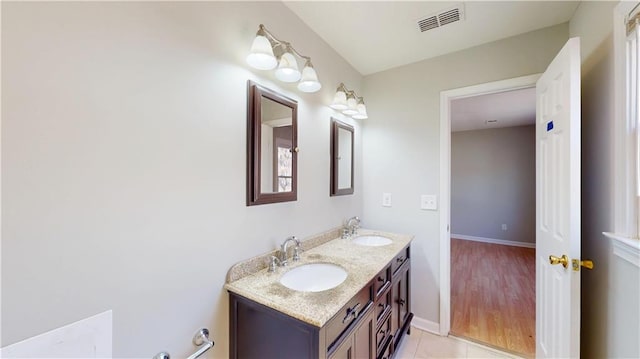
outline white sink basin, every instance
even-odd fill
[[[369,235],[363,235],[365,236],[360,236],[353,239],[353,243],[360,245],[367,246],[383,246],[391,244],[392,240],[386,237],[381,236]]]
[[[280,283],[292,290],[308,292],[318,292],[334,288],[344,282],[347,277],[347,272],[341,267],[337,265],[326,263],[311,263],[294,268],[285,273],[280,279]]]

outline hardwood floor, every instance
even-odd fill
[[[451,334],[482,342],[494,347],[528,356],[535,356],[535,249],[476,242],[451,238]]]

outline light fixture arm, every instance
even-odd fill
[[[357,100],[359,100],[363,99],[363,97],[358,95],[355,91],[356,90],[351,90],[347,89],[344,83],[340,83],[340,84],[337,89],[337,90],[341,90],[345,93],[347,97],[352,97]]]
[[[257,35],[261,35],[266,37],[272,44],[273,48],[279,47],[283,49],[283,53],[289,50],[294,54],[300,58],[306,60],[309,64],[311,61],[311,57],[303,55],[299,52],[288,42],[281,40],[277,38],[268,30],[266,28],[263,24],[259,24],[259,31],[258,29]]]

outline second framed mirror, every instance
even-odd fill
[[[331,164],[330,195],[333,196],[354,194],[354,128],[351,126],[336,119],[332,118],[330,139],[331,149]]]

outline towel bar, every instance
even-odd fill
[[[214,342],[209,339],[209,331],[207,328],[203,328],[196,332],[192,340],[193,344],[200,347],[197,351],[188,357],[187,359],[195,359],[199,357],[207,351],[214,346]],[[170,359],[170,354],[167,352],[160,352],[153,357],[153,359]]]

